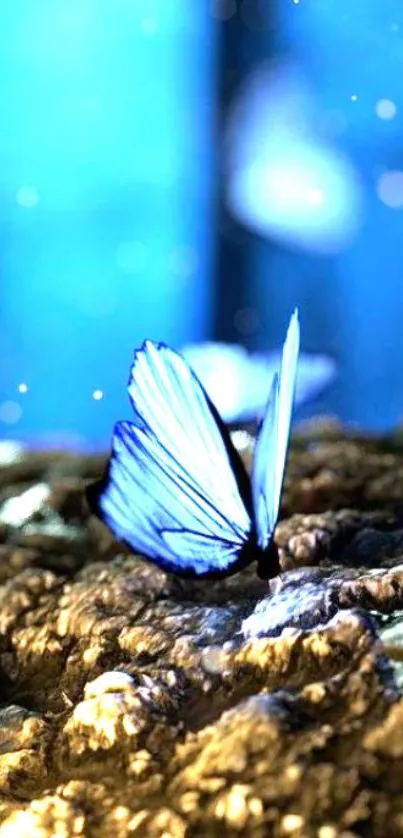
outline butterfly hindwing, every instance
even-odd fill
[[[116,425],[112,445],[112,453],[105,479],[89,492],[90,505],[120,539],[166,568],[183,574],[218,575],[227,573],[239,566],[241,552],[248,539],[251,527],[249,482],[238,454],[232,444],[228,432],[198,380],[182,357],[165,346],[147,341],[135,356],[128,387],[134,413],[134,422],[121,422]]]
[[[252,473],[252,485],[255,522],[258,546],[264,551],[269,545],[278,517],[285,465],[289,441],[296,380],[300,336],[299,329],[298,314],[296,310],[291,319],[282,353],[280,371],[274,378],[266,410],[255,446]]]

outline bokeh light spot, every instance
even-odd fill
[[[22,410],[20,405],[16,402],[11,400],[7,400],[0,405],[0,419],[3,423],[12,425],[17,423],[21,418],[22,414]]]
[[[95,401],[99,401],[103,398],[104,394],[102,390],[101,389],[97,389],[93,391],[92,396]]]
[[[145,17],[141,22],[141,29],[143,33],[147,35],[152,35],[156,33],[157,27],[157,22],[156,18],[152,17]]]
[[[377,182],[376,188],[378,196],[382,202],[387,206],[394,209],[401,209],[403,206],[403,171],[395,170],[391,170],[383,173],[379,178]]]
[[[28,387],[26,383],[23,382],[18,385],[18,391],[23,394],[28,392]]]
[[[39,196],[37,191],[35,187],[27,185],[22,185],[18,190],[16,194],[16,199],[18,204],[25,208],[34,208],[38,204],[39,200]]]
[[[378,117],[383,120],[390,121],[395,117],[397,112],[397,108],[395,104],[392,100],[388,99],[380,99],[376,104],[375,109]]]
[[[352,94],[350,98],[352,102],[356,102],[358,100],[358,96],[356,94]]]

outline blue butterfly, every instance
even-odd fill
[[[87,495],[91,510],[104,521],[118,538],[165,569],[184,575],[202,577],[217,577],[233,573],[253,560],[258,560],[258,573],[266,579],[276,575],[279,569],[277,550],[272,540],[278,516],[294,398],[299,345],[298,311],[294,311],[283,349],[279,373],[274,376],[266,411],[256,440],[251,480],[231,440],[229,432],[195,374],[185,360],[166,345],[146,341],[135,354],[128,385],[128,390],[134,413],[134,421],[117,422],[114,431],[111,456],[104,480],[88,488]]]

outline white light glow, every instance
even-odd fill
[[[322,204],[324,200],[324,195],[322,191],[318,189],[313,189],[307,194],[307,198],[310,203],[316,205]]]
[[[103,390],[97,389],[95,391],[94,389],[92,396],[94,400],[99,401],[103,398],[104,394]]]
[[[288,66],[281,67],[263,68],[252,76],[230,116],[228,128],[229,167],[227,186],[227,201],[232,213],[245,224],[260,234],[321,254],[337,253],[349,246],[360,228],[362,221],[362,192],[356,170],[346,155],[336,149],[319,131],[316,107],[300,71]]]

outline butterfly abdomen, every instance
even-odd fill
[[[281,571],[278,548],[273,538],[264,550],[258,547],[257,548],[257,553],[256,557],[257,561],[257,573],[259,578],[267,580],[273,578],[278,575]]]

